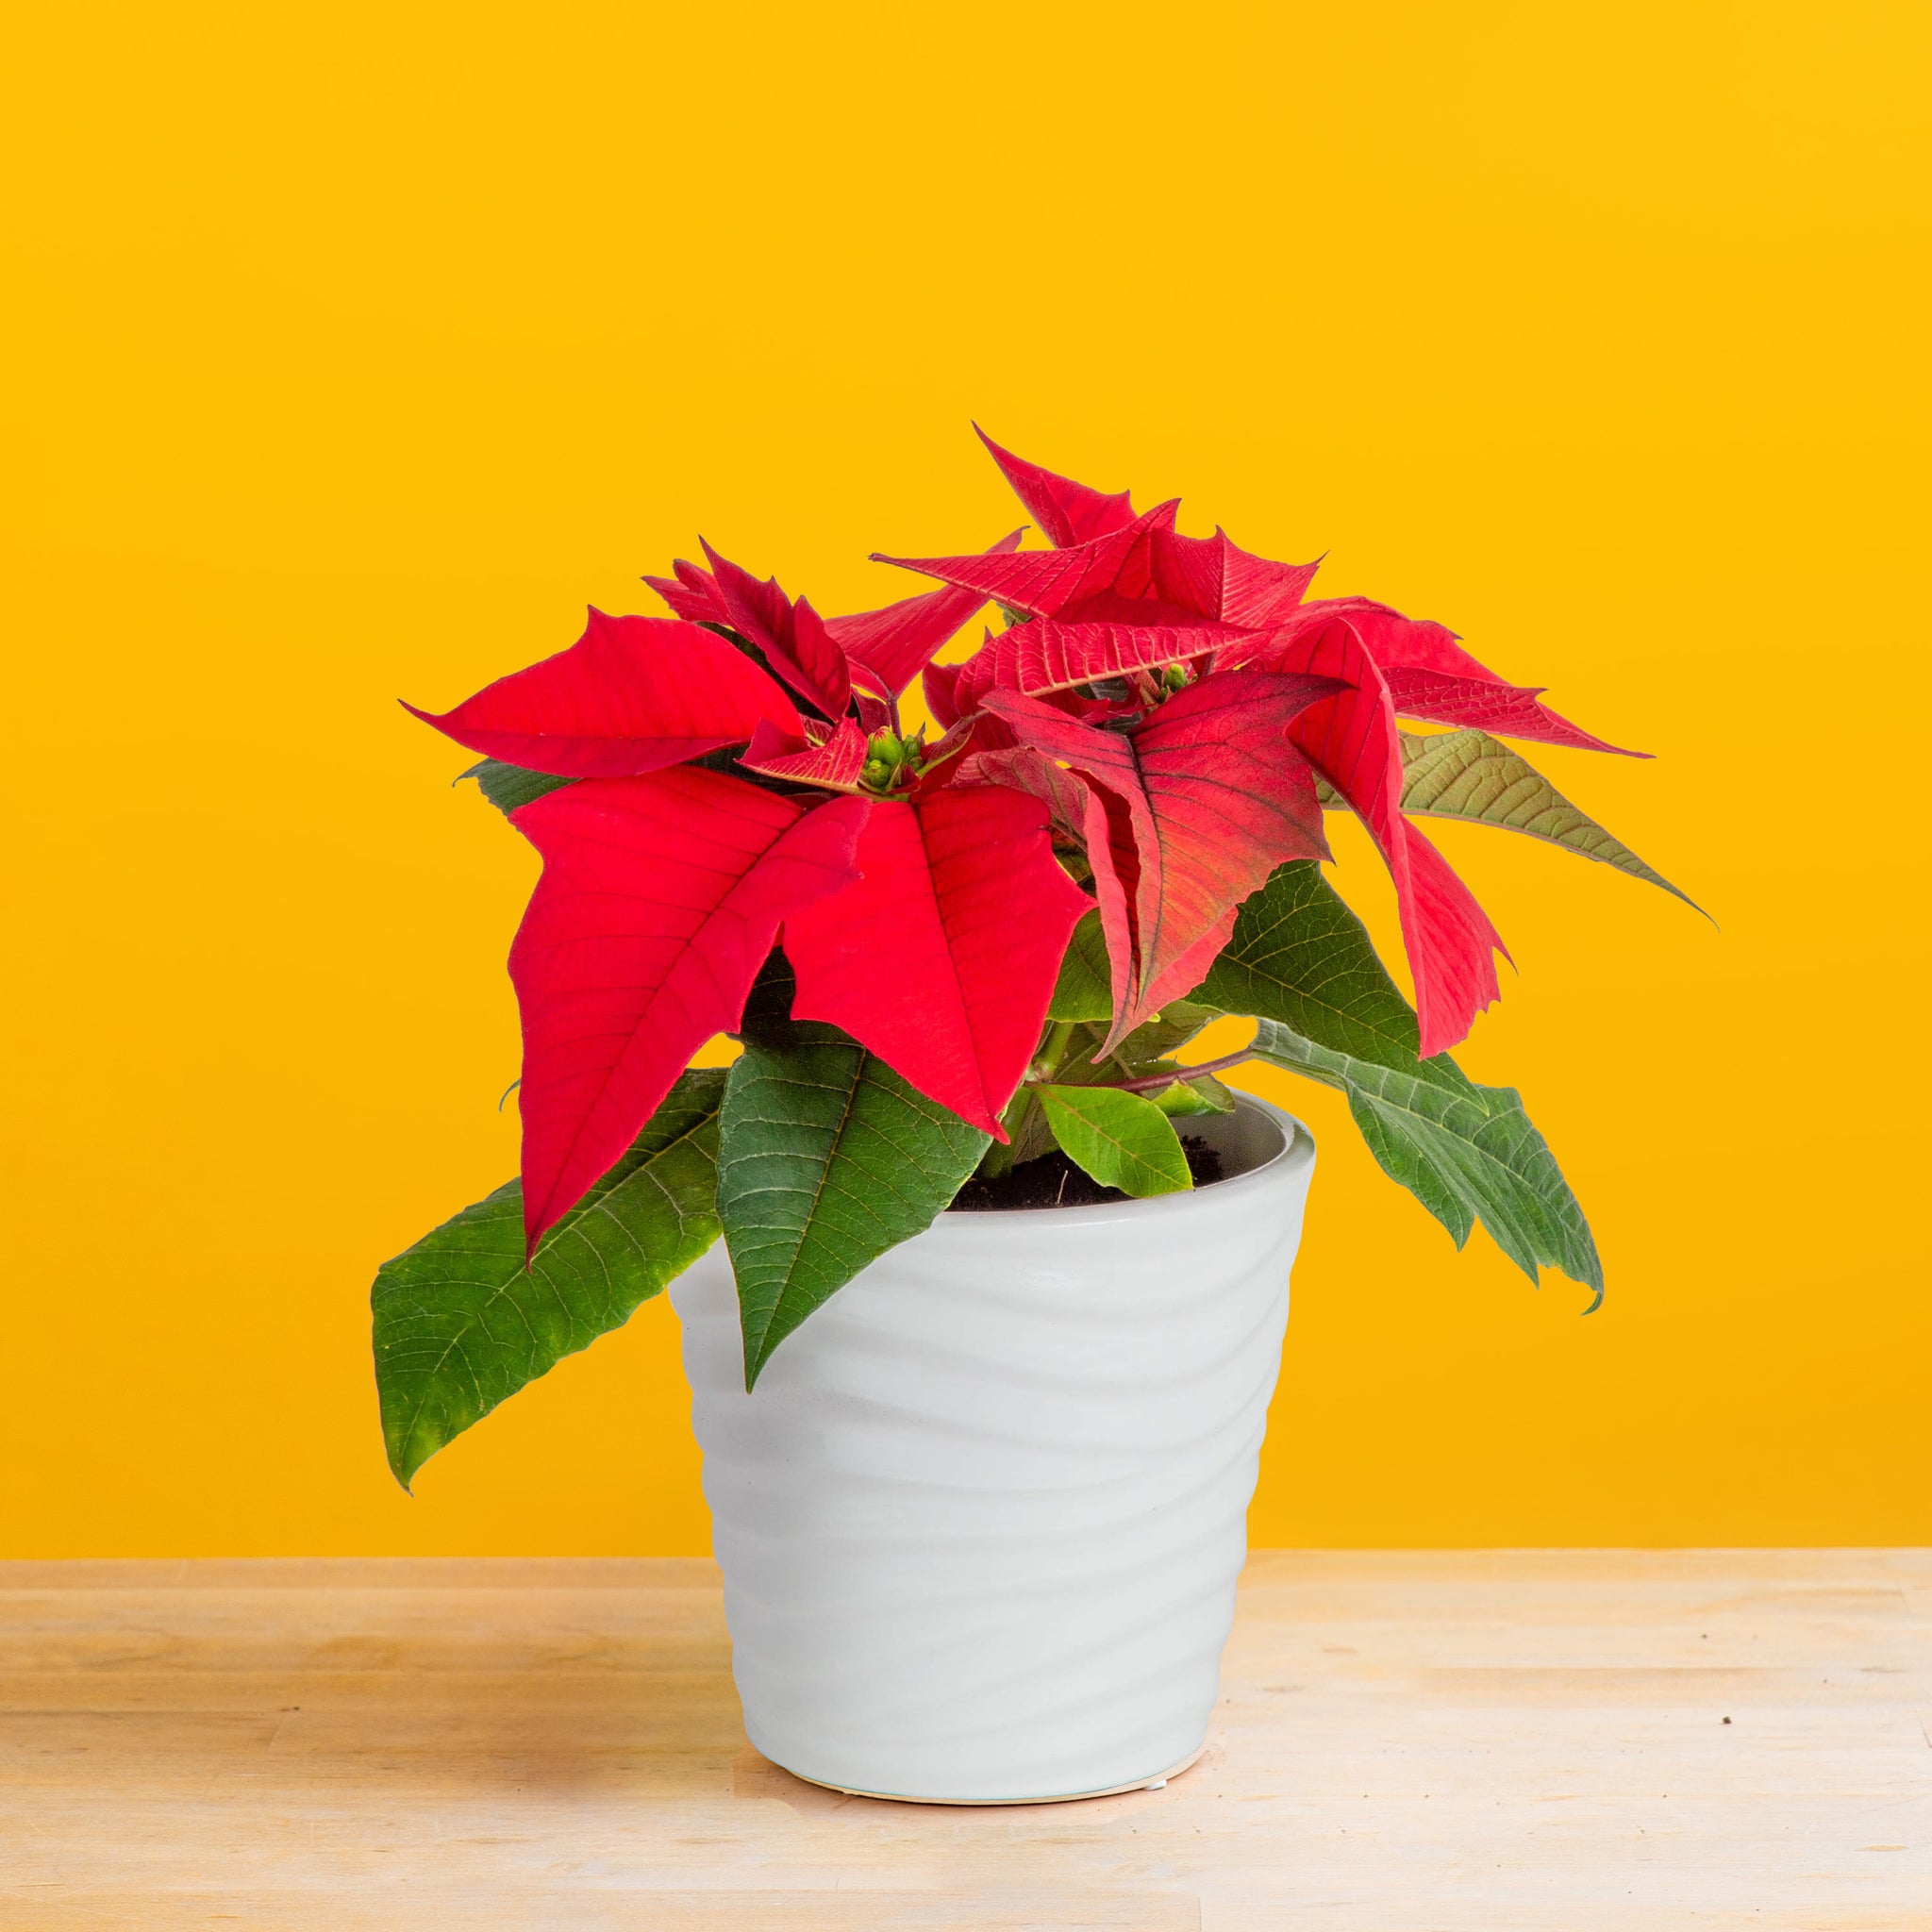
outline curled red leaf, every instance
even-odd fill
[[[1290,727],[1291,739],[1357,813],[1376,841],[1394,882],[1406,948],[1414,978],[1422,1053],[1426,1057],[1447,1050],[1465,1037],[1475,1014],[1499,994],[1491,949],[1500,946],[1494,928],[1438,854],[1399,811],[1404,774],[1393,704],[1380,673],[1347,617],[1330,617],[1280,648],[1270,659],[1281,669],[1324,675],[1338,680],[1338,688],[1300,715]]]
[[[850,669],[845,656],[808,600],[788,598],[774,577],[761,581],[704,544],[718,593],[725,608],[730,625],[758,649],[777,676],[831,722],[844,715],[850,698]]]
[[[1116,1011],[1108,1046],[1197,983],[1212,955],[1201,949],[1244,898],[1287,859],[1328,857],[1312,772],[1290,748],[1287,734],[1296,717],[1336,688],[1326,676],[1217,673],[1177,692],[1129,732],[1094,728],[1035,698],[1006,691],[990,691],[983,704],[1026,745],[1080,774],[1110,796],[1099,816],[1088,806],[1088,849],[1115,969]]]
[[[766,774],[834,790],[856,791],[868,753],[867,737],[851,718],[845,718],[835,726],[814,720],[805,720],[803,735],[788,734],[763,724],[739,760],[740,764]]]
[[[674,561],[674,578],[665,578],[647,575],[641,579],[658,592],[677,615],[691,622],[729,624],[729,614],[711,574],[681,558]]]

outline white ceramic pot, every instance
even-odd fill
[[[779,1345],[751,1395],[745,1394],[734,1283],[722,1242],[674,1285],[747,1734],[760,1753],[802,1777],[846,1790],[941,1803],[1057,1800],[1155,1783],[1190,1763],[1204,1742],[1245,1551],[1245,1518],[1277,1368],[1314,1147],[1306,1128],[1279,1109],[1244,1098],[1236,1114],[1187,1123],[1217,1146],[1232,1177],[1190,1194],[1066,1209],[948,1214],[864,1271]]]

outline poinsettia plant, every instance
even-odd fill
[[[1174,501],[1144,510],[1027,463],[987,441],[1048,548],[1020,549],[1023,528],[976,554],[874,559],[921,574],[937,587],[863,614],[829,618],[711,551],[651,583],[674,616],[591,616],[576,643],[424,720],[483,759],[466,773],[541,855],[543,870],[509,954],[524,1033],[522,1174],[384,1266],[375,1286],[375,1350],[389,1456],[399,1479],[518,1388],[626,1318],[723,1235],[740,1291],[747,1389],[785,1337],[871,1260],[929,1225],[971,1180],[982,1199],[1032,1162],[1052,1158],[1128,1197],[1193,1187],[1185,1122],[1236,1105],[1218,1074],[1251,1058],[1341,1089],[1375,1158],[1463,1243],[1478,1219],[1532,1280],[1549,1264],[1602,1295],[1602,1269],[1583,1215],[1514,1091],[1473,1083],[1448,1055],[1497,992],[1495,928],[1415,821],[1445,816],[1532,834],[1674,891],[1502,740],[1614,751],[1474,659],[1448,630],[1362,598],[1309,598],[1314,571],[1177,531]],[[1352,810],[1372,835],[1393,881],[1415,1003],[1409,1007],[1324,873],[1326,811]],[[1206,1064],[1174,1058],[1209,1021],[1231,1013],[1257,1023],[1250,1046]],[[1001,623],[963,662],[935,655],[990,605]],[[743,1045],[728,1071],[689,1065],[720,1034]],[[910,724],[903,706],[917,680],[931,722]]]

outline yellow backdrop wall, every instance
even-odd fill
[[[17,272],[4,314],[15,465],[4,522],[11,710],[4,1123],[8,1191],[4,1545],[7,1553],[692,1552],[708,1539],[670,1310],[661,1303],[512,1402],[399,1493],[383,1469],[366,1342],[374,1266],[514,1170],[515,1021],[502,959],[535,862],[396,697],[440,706],[575,637],[583,608],[656,609],[637,577],[707,537],[836,610],[911,588],[864,557],[985,542],[1016,519],[967,422],[1099,486],[1185,495],[1184,523],[1290,558],[1327,552],[1323,582],[1450,622],[1483,658],[1656,764],[1550,753],[1556,778],[1716,917],[1529,841],[1443,832],[1521,968],[1463,1057],[1477,1077],[1520,1085],[1595,1222],[1610,1277],[1603,1311],[1557,1279],[1533,1292],[1479,1234],[1464,1256],[1375,1172],[1333,1097],[1279,1076],[1253,1083],[1306,1112],[1323,1151],[1253,1533],[1259,1543],[1868,1542],[1932,1540],[1925,1254],[1924,873],[1911,720],[1923,696],[1924,197],[1913,171],[1923,56],[1902,7],[1770,4],[1039,6],[500,4],[81,4],[38,10],[4,116]],[[1338,882],[1388,932],[1387,888],[1357,841]]]

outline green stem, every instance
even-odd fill
[[[1051,1083],[1058,1073],[1071,1044],[1076,1022],[1069,1020],[1053,1024],[1040,1053],[1036,1056],[1035,1072],[1042,1083]]]
[[[1052,1082],[1071,1047],[1077,1022],[1064,1021],[1051,1024],[1025,1076],[1003,1113],[999,1123],[1009,1138],[1006,1143],[993,1142],[984,1155],[976,1172],[981,1178],[996,1179],[1011,1170],[1022,1128],[1034,1103],[1034,1085]]]
[[[1008,1136],[1007,1142],[994,1141],[987,1149],[975,1172],[984,1179],[996,1179],[1010,1171],[1014,1164],[1014,1152],[1019,1141],[1020,1131],[1033,1100],[1031,1089],[1023,1082],[1000,1118],[1000,1124]]]

